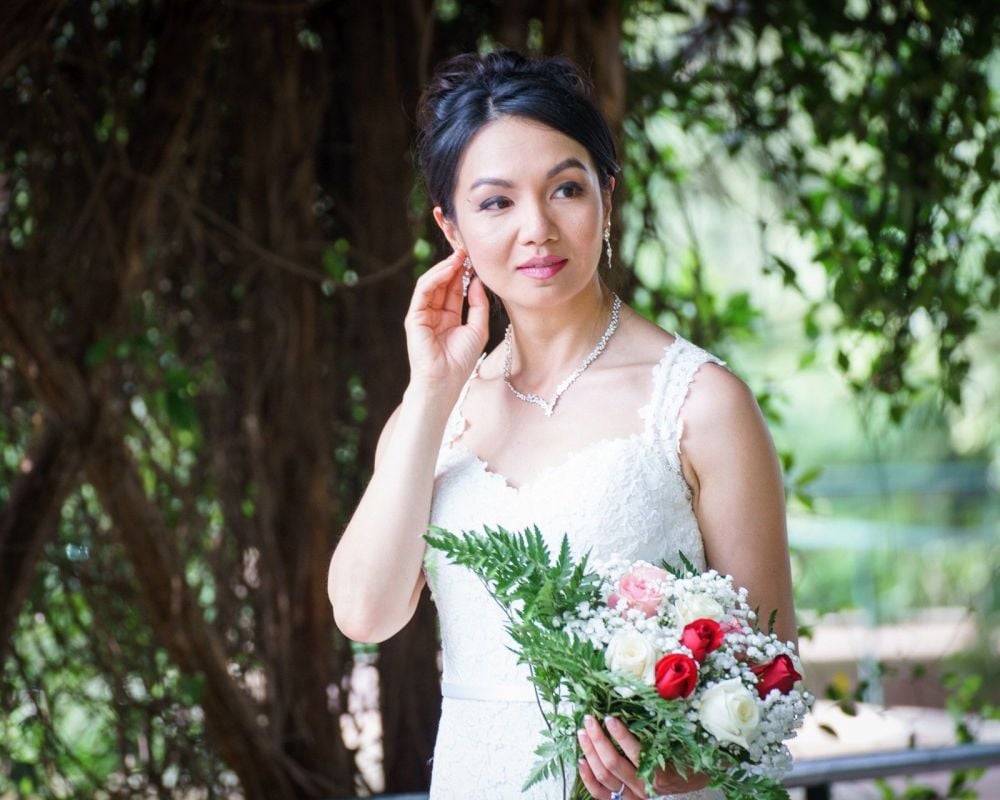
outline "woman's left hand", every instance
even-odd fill
[[[594,718],[587,716],[585,720],[585,728],[577,734],[585,757],[579,763],[579,772],[585,787],[596,800],[606,800],[624,784],[621,794],[622,800],[634,800],[648,797],[643,779],[638,778],[636,770],[640,753],[640,743],[622,722],[611,716],[605,720],[606,732]],[[657,770],[654,782],[655,795],[686,793],[706,787],[709,780],[702,775],[684,779],[674,770]],[[621,747],[621,753],[616,749],[614,741]]]

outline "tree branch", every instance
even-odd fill
[[[255,708],[230,675],[224,645],[205,620],[192,591],[184,579],[183,559],[160,512],[146,495],[136,463],[128,452],[112,398],[104,397],[98,402],[76,366],[57,356],[40,320],[32,316],[30,304],[9,284],[0,287],[0,336],[41,403],[55,410],[58,421],[76,436],[87,436],[90,443],[82,463],[87,478],[94,487],[106,512],[111,516],[136,575],[136,582],[157,638],[184,672],[204,678],[205,688],[201,703],[206,713],[206,723],[221,756],[239,776],[247,797],[280,800],[295,797],[285,756],[258,723]],[[63,448],[54,449],[50,458],[55,458]]]
[[[64,4],[64,0],[21,0],[21,2],[7,2],[0,4],[0,75],[0,83],[19,65],[25,61],[40,44],[44,43],[47,31]]]
[[[34,579],[35,567],[45,545],[54,535],[58,526],[64,500],[76,484],[81,462],[81,449],[70,433],[60,424],[46,420],[34,439],[21,463],[21,473],[11,488],[8,502],[0,512],[0,663],[4,661],[21,607],[29,592]]]

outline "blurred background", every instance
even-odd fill
[[[426,789],[440,700],[434,610],[425,597],[410,627],[380,647],[357,647],[335,630],[325,588],[328,558],[370,472],[376,435],[408,382],[402,321],[415,277],[445,254],[413,166],[414,104],[435,63],[458,52],[507,46],[574,57],[587,70],[620,141],[624,171],[616,196],[617,289],[643,314],[722,356],[757,392],[785,464],[795,585],[809,685],[822,700],[795,748],[799,757],[999,737],[1000,565],[1000,16],[995,2],[746,0],[715,1],[453,0],[12,0],[0,12],[0,798],[325,798]],[[882,783],[878,797],[1000,797],[993,773]]]

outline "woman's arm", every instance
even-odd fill
[[[409,391],[386,424],[378,442],[373,476],[332,557],[328,577],[328,592],[337,626],[350,639],[365,642],[381,642],[398,632],[412,616],[423,585],[421,566],[425,546],[422,537],[429,518],[434,466],[450,407],[430,397]]]
[[[787,537],[784,491],[779,464],[769,432],[753,394],[745,384],[726,369],[709,364],[699,369],[681,412],[682,422],[681,455],[685,476],[693,492],[693,505],[704,541],[708,565],[723,574],[732,574],[736,585],[748,588],[750,606],[759,608],[759,623],[765,630],[771,613],[776,610],[775,631],[782,641],[797,642]]]
[[[478,277],[469,285],[467,322],[461,323],[462,299],[461,269],[464,253],[459,251],[433,267],[418,279],[405,322],[411,379],[401,404],[387,422],[378,442],[373,476],[332,557],[328,575],[328,592],[338,627],[348,638],[365,642],[381,642],[399,631],[413,615],[423,582],[421,567],[425,546],[423,536],[429,520],[436,459],[451,410],[487,339],[488,301]]]

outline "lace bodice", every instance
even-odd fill
[[[598,558],[616,554],[629,559],[677,561],[680,550],[698,567],[705,569],[704,548],[680,461],[681,409],[696,371],[706,362],[723,362],[680,337],[675,338],[652,371],[650,401],[638,411],[644,427],[639,434],[600,440],[573,451],[527,483],[515,488],[460,442],[466,425],[461,409],[470,383],[477,378],[480,359],[451,414],[438,458],[430,523],[456,532],[500,526],[513,531],[536,524],[555,550],[565,532],[576,558],[589,550]],[[561,782],[543,783],[522,795],[519,788],[535,758],[533,752],[543,723],[524,666],[516,663],[501,611],[472,572],[449,563],[438,551],[427,550],[424,569],[440,618],[443,658],[443,711],[433,762],[431,800],[522,797],[550,800],[563,797]],[[714,798],[714,793],[683,794],[689,800]]]

